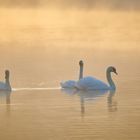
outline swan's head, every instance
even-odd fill
[[[114,72],[117,76],[118,74],[115,67],[111,66],[109,67],[108,67],[107,71],[110,72]]]
[[[79,63],[80,66],[83,66],[84,64],[82,60],[80,60]]]
[[[9,70],[5,70],[5,79],[9,79],[10,74]]]

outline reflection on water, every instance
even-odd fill
[[[96,91],[93,90],[89,91],[91,90],[87,91],[80,91],[77,93],[80,98],[81,108],[81,115],[84,116],[86,108],[85,110],[85,104],[86,100],[87,102],[92,100],[94,103],[96,100],[100,100],[98,99],[106,94],[105,93],[109,92],[106,90],[94,90]]]
[[[10,108],[11,100],[11,91],[0,91],[0,105],[5,105],[6,107],[6,115],[9,116],[10,115],[10,111],[11,107]]]
[[[0,91],[0,102],[4,103],[3,102],[4,100],[6,104],[9,105],[11,102],[10,98],[11,96],[11,91]]]
[[[107,102],[108,104],[108,109],[110,112],[114,112],[117,111],[117,101],[116,101],[113,99],[115,95],[115,91],[111,90],[113,91],[109,91],[111,92],[109,93]]]
[[[15,134],[18,140],[22,136],[23,139],[31,137],[29,138],[37,140],[41,134],[42,136],[41,140],[45,138],[54,139],[63,139],[67,138],[71,140],[80,140],[81,138],[86,139],[97,139],[95,138],[103,139],[105,134],[107,139],[111,140],[115,134],[116,139],[125,139],[127,140],[130,136],[118,135],[122,133],[127,133],[127,128],[130,133],[131,128],[128,128],[128,124],[134,127],[136,126],[130,121],[127,125],[127,120],[134,116],[129,116],[127,110],[132,110],[125,107],[127,103],[125,101],[129,99],[125,96],[126,100],[122,99],[120,91],[119,94],[119,99],[124,101],[118,104],[116,102],[116,93],[111,91],[78,91],[63,90],[62,93],[60,89],[50,90],[32,90],[21,90],[13,91],[12,96],[12,103],[10,106],[10,93],[6,92],[2,92],[0,98],[1,102],[0,109],[0,114],[1,128],[5,131],[1,135],[3,139],[15,139]],[[53,137],[54,133],[57,136]],[[113,132],[110,133],[111,129]],[[137,136],[139,135],[135,132]],[[10,135],[5,135],[8,133]],[[117,114],[115,113],[117,110]],[[14,136],[12,135],[14,132]],[[122,115],[127,115],[127,116]]]
[[[107,97],[108,111],[117,111],[117,102],[113,100],[113,98],[115,94],[115,90],[82,90],[70,89],[66,88],[61,90],[63,91],[61,92],[65,92],[66,94],[73,95],[78,95],[80,97],[81,111],[81,115],[84,116],[86,108],[85,107],[85,102],[95,102],[99,101],[100,98],[104,96],[108,93],[109,93]]]

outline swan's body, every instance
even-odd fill
[[[107,84],[93,77],[84,77],[84,78],[80,80],[76,83],[76,87],[81,90],[97,90],[101,89],[108,90],[108,88],[109,88]]]
[[[76,83],[76,81],[72,80],[67,80],[69,81],[61,82],[60,84],[62,88],[74,88]]]
[[[111,72],[113,72],[117,74],[116,70],[115,68],[111,66],[110,68],[109,66],[106,72],[107,82],[108,80],[109,85],[108,85],[102,81],[97,79],[93,77],[85,77],[81,79],[77,82],[75,86],[77,86],[75,87],[81,90],[115,90],[116,88],[116,87],[111,77]]]
[[[0,90],[4,90],[11,91],[11,88],[9,78],[10,74],[8,70],[6,70],[5,73],[5,82],[0,82]]]
[[[67,80],[69,81],[61,82],[60,84],[62,88],[75,88],[75,86],[77,82],[78,81],[72,80]],[[83,61],[81,61],[83,60],[79,61],[80,69],[79,76],[79,80],[83,78]]]

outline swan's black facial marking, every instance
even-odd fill
[[[116,70],[113,66],[112,68],[114,73]]]
[[[81,59],[79,62],[79,65],[83,66],[81,65],[83,65],[83,61]]]
[[[8,78],[10,74],[9,70],[5,70],[5,78]]]
[[[116,69],[117,68],[112,67],[113,72],[116,74],[117,74]]]

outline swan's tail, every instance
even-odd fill
[[[60,82],[61,89],[62,88],[64,88],[64,82]]]

